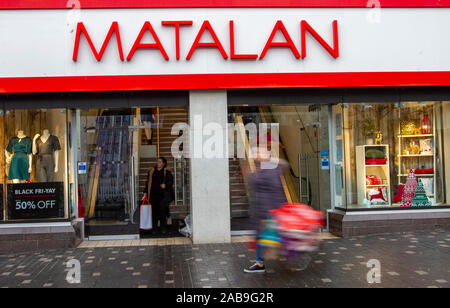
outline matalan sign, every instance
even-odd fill
[[[235,43],[235,27],[233,19],[229,21],[229,45],[226,49],[208,20],[204,20],[194,40],[190,45],[189,51],[186,55],[182,55],[180,51],[180,43],[182,35],[182,28],[190,27],[195,23],[191,20],[179,20],[177,21],[161,21],[161,27],[171,27],[174,29],[173,34],[175,38],[175,55],[168,54],[152,24],[148,20],[144,23],[133,45],[129,47],[129,51],[125,58],[124,48],[121,37],[119,22],[113,21],[101,46],[95,46],[90,37],[87,26],[82,22],[78,22],[76,32],[72,61],[78,61],[78,53],[82,34],[87,41],[94,56],[97,61],[101,61],[104,53],[114,33],[118,49],[118,56],[121,61],[131,61],[136,52],[140,50],[152,50],[161,54],[162,58],[169,62],[174,56],[176,60],[184,59],[189,60],[193,57],[197,49],[202,48],[212,49],[221,54],[224,60],[250,60],[263,59],[271,48],[284,48],[290,50],[293,56],[297,59],[306,59],[307,53],[306,38],[307,34],[313,38],[335,59],[339,57],[339,47],[338,24],[337,20],[332,21],[330,28],[333,34],[333,42],[326,42],[319,33],[305,20],[299,21],[301,41],[300,46],[296,46],[282,20],[278,20],[275,24],[271,33],[266,34],[268,38],[266,42],[261,42],[261,48],[251,53],[243,54],[238,52],[238,47]],[[154,43],[143,43],[142,39],[148,31],[153,39]],[[208,42],[201,39],[208,34],[213,39]],[[275,40],[275,36],[280,32],[282,40]]]

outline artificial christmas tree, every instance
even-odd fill
[[[431,206],[431,203],[428,198],[425,192],[422,181],[419,179],[415,194],[412,203],[412,207],[427,206]]]
[[[414,198],[416,192],[417,184],[416,178],[413,170],[410,170],[404,189],[402,197],[402,207],[410,207],[412,206],[412,202]]]

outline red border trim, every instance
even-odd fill
[[[95,91],[158,90],[205,89],[262,88],[305,88],[328,87],[372,87],[417,86],[450,86],[450,71],[441,71],[439,72],[368,72],[346,73],[284,73],[240,74],[201,74],[179,75],[137,75],[115,76],[91,76],[69,77],[28,77],[0,78],[0,93],[70,92]]]
[[[138,8],[248,8],[283,8],[281,7],[292,8],[296,7],[301,8],[362,8],[367,7],[368,0],[79,0],[82,9],[115,9]],[[72,7],[72,3],[76,2],[76,0],[0,0],[0,10],[17,9],[67,9]],[[410,8],[417,7],[421,8],[444,7],[450,7],[450,0],[380,0],[382,8]]]

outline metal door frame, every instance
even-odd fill
[[[328,129],[329,155],[329,166],[330,170],[329,174],[330,178],[330,196],[331,208],[326,210],[326,224],[322,230],[328,232],[329,226],[328,213],[336,208],[335,207],[336,180],[335,177],[336,174],[335,169],[335,150],[334,146],[335,138],[335,131],[334,129],[335,125],[333,117],[333,104],[328,104],[327,107]],[[308,163],[309,163],[310,153],[301,154],[299,152],[298,157],[299,187],[299,201],[302,202],[306,196],[307,204],[311,205],[312,199],[310,195],[311,193],[311,188],[309,184],[309,179],[310,175]],[[303,170],[302,165],[303,161],[305,165],[306,179],[306,195],[302,194],[303,189],[302,178]]]

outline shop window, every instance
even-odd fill
[[[4,133],[1,142],[4,151],[0,162],[4,171],[1,175],[1,181],[3,196],[3,220],[11,221],[57,219],[68,217],[66,202],[66,191],[65,182],[67,170],[66,157],[66,136],[67,114],[65,109],[50,109],[16,110],[6,110],[0,120],[0,128]]]
[[[334,119],[340,122],[334,126],[340,129],[335,134],[345,144],[336,149],[343,171],[344,183],[339,182],[339,203],[337,207],[345,207],[349,210],[356,209],[397,208],[426,208],[445,204],[445,191],[443,150],[445,138],[443,127],[443,109],[445,104],[438,102],[402,102],[400,103],[363,103],[343,104],[334,109]]]

